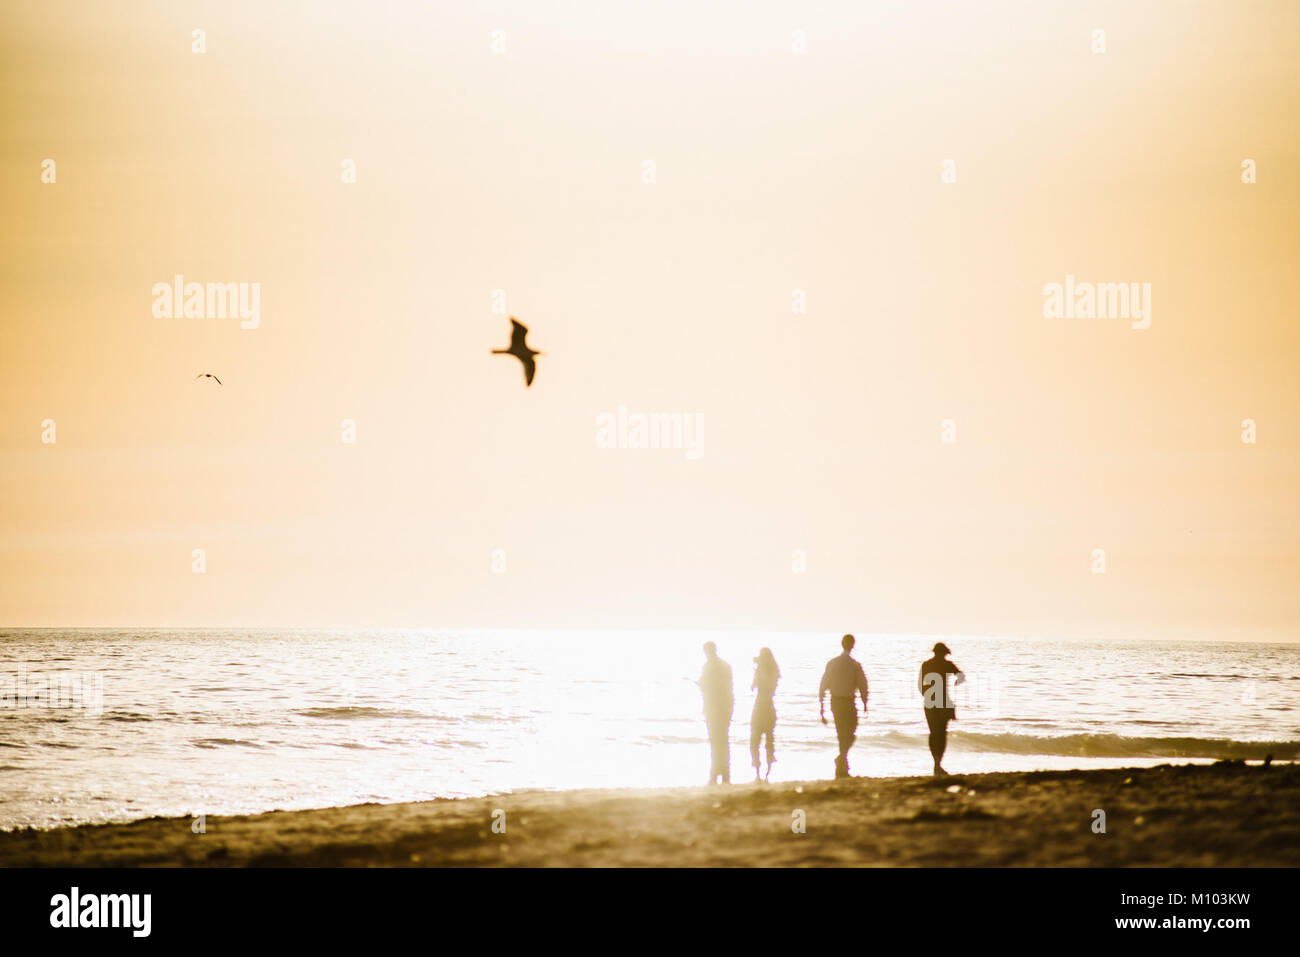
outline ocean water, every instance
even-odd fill
[[[710,760],[697,686],[703,640],[714,640],[734,669],[737,704],[732,731],[732,780],[752,779],[748,748],[753,658],[763,645],[772,648],[780,666],[774,781],[830,777],[836,748],[833,729],[819,723],[816,693],[824,662],[838,652],[838,635],[656,632],[11,629],[0,632],[0,828],[137,819],[157,815],[227,814],[502,793],[527,788],[644,787],[704,784]],[[953,689],[958,711],[944,765],[951,773],[1154,764],[1229,757],[1293,759],[1300,755],[1300,645],[1087,641],[945,637],[969,680]],[[928,774],[930,763],[916,674],[934,639],[910,635],[860,635],[856,652],[871,682],[870,710],[850,758],[855,775]]]

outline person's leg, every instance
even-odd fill
[[[926,717],[929,728],[929,747],[934,763],[933,774],[938,775],[946,773],[942,770],[941,762],[946,746],[946,733],[947,717],[943,709],[926,708]]]
[[[766,739],[766,752],[768,771],[770,775],[771,764],[775,761],[774,733],[776,718],[775,710],[772,702],[767,702],[764,709],[763,722],[763,729]]]
[[[713,784],[717,782],[719,772],[718,735],[717,722],[710,718],[706,719],[710,748],[710,762],[709,783]]]
[[[848,757],[848,753],[856,740],[856,731],[858,724],[858,715],[855,703],[851,699],[846,706],[848,714],[848,741],[844,748],[844,770],[847,777],[849,772]]]
[[[832,709],[835,720],[840,752],[836,762],[837,776],[848,776],[847,754],[855,740],[855,733],[857,725],[857,712],[853,702],[840,699],[832,699]]]
[[[711,782],[721,778],[723,783],[729,783],[729,765],[730,761],[729,748],[729,718],[723,715],[714,717],[709,720],[709,727],[712,757],[710,777]]]
[[[845,775],[846,761],[845,757],[846,745],[846,730],[845,715],[837,700],[832,699],[832,714],[835,726],[839,751],[835,760],[835,777],[841,777]]]
[[[948,717],[945,713],[941,719],[936,730],[935,756],[936,764],[940,766],[946,749]]]
[[[760,765],[760,746],[764,732],[761,722],[761,716],[756,713],[751,723],[750,749],[751,763],[755,770],[756,779],[759,775]]]

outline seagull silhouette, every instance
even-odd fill
[[[214,379],[219,385],[223,384],[219,378],[213,374],[209,373],[204,373],[195,376],[196,380],[200,378],[206,377]]]
[[[509,349],[492,350],[492,354],[498,354],[513,355],[521,361],[524,369],[526,387],[531,386],[535,373],[535,364],[534,357],[544,353],[533,350],[526,344],[527,328],[511,316],[512,332],[511,343]]]

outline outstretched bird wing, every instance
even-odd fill
[[[531,355],[520,356],[523,365],[526,383],[526,387],[531,386],[535,373],[535,361]]]
[[[511,316],[512,330],[512,336],[509,352],[519,354],[528,351],[525,341],[528,330],[526,327]]]

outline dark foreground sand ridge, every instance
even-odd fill
[[[207,833],[194,834],[188,818],[156,818],[133,823],[0,833],[0,866],[270,865],[275,866],[882,866],[1300,866],[1300,765],[1215,764],[1136,769],[985,774],[939,778],[881,778],[651,790],[532,791],[486,798],[281,812],[206,820]],[[1093,833],[1097,809],[1106,814],[1106,834]],[[505,833],[493,833],[493,814],[504,810]],[[801,811],[807,832],[792,832]]]

